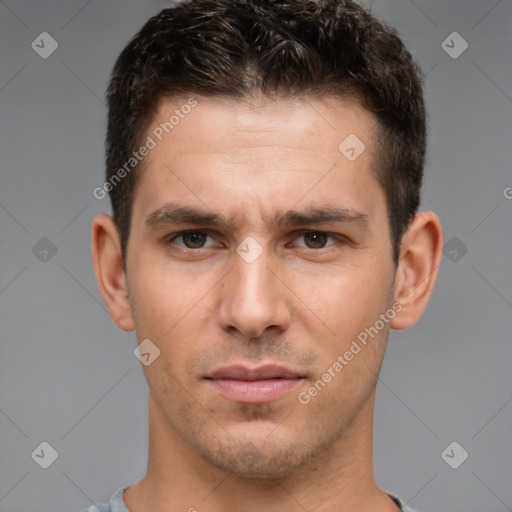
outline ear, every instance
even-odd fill
[[[390,323],[391,328],[398,330],[408,328],[417,322],[426,308],[432,293],[441,261],[443,241],[442,228],[438,217],[432,212],[423,212],[416,215],[402,239],[398,264],[395,281],[395,300],[401,304],[402,308],[396,315]]]
[[[134,330],[134,325],[129,302],[127,283],[123,265],[120,238],[118,230],[112,217],[102,213],[93,220],[91,236],[91,246],[97,283],[103,299],[109,310],[113,323],[119,328],[126,331]]]

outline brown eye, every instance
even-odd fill
[[[184,245],[188,248],[194,249],[203,247],[206,241],[208,235],[206,233],[197,231],[188,231],[190,232],[185,232],[181,235]]]
[[[318,232],[307,232],[303,234],[304,240],[308,248],[317,249],[325,247],[325,243],[326,244],[329,237],[326,233]]]
[[[311,251],[317,251],[321,254],[324,254],[319,251],[325,249],[325,251],[341,242],[340,238],[336,235],[321,231],[312,231],[302,230],[295,239],[292,245],[294,248],[305,249]],[[335,246],[331,249],[335,250]]]

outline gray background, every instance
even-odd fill
[[[113,61],[124,45],[148,17],[169,4],[162,1],[108,0],[0,1],[0,219],[1,241],[0,292],[0,512],[70,512],[110,498],[113,491],[144,476],[147,450],[147,391],[140,364],[133,354],[136,338],[113,327],[96,286],[90,254],[90,224],[96,213],[111,211],[108,201],[94,199],[92,189],[102,184],[106,111],[103,96]],[[375,466],[378,483],[421,511],[512,511],[512,385],[510,380],[512,309],[512,199],[512,140],[512,2],[508,0],[463,1],[375,0],[373,10],[396,27],[423,69],[430,117],[430,143],[422,208],[435,210],[443,221],[446,247],[437,287],[426,313],[414,328],[392,334],[378,390],[375,435]],[[457,441],[470,455],[461,466],[453,470],[440,455],[451,442]],[[60,454],[48,469],[42,469],[30,455],[45,440]],[[58,49],[45,60],[30,45],[45,30],[58,41]],[[446,52],[441,43],[455,30],[468,42],[468,49],[455,60]],[[448,38],[452,53],[461,48],[459,40]],[[460,460],[461,448],[449,453],[451,462]],[[49,242],[40,238],[47,237],[58,250],[53,256]]]

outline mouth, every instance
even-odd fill
[[[218,369],[206,377],[206,381],[218,392],[227,399],[239,403],[263,404],[272,402],[287,394],[301,384],[305,377],[294,371],[279,365],[269,364],[253,368],[241,365],[236,365]]]

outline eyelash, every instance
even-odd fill
[[[301,247],[296,247],[304,251],[318,254],[322,251],[325,253],[339,244],[349,243],[347,239],[341,235],[334,234],[322,231],[307,229],[298,231],[292,241],[294,241],[308,233],[315,234],[324,235],[335,240],[334,243],[319,248]],[[208,230],[184,230],[170,235],[166,237],[165,242],[167,245],[171,245],[177,239],[184,236],[186,234],[191,234],[198,233],[203,234],[211,238],[214,238]],[[178,251],[189,252],[197,252],[204,250],[212,249],[212,247],[207,247],[191,248],[174,245],[174,249]]]

